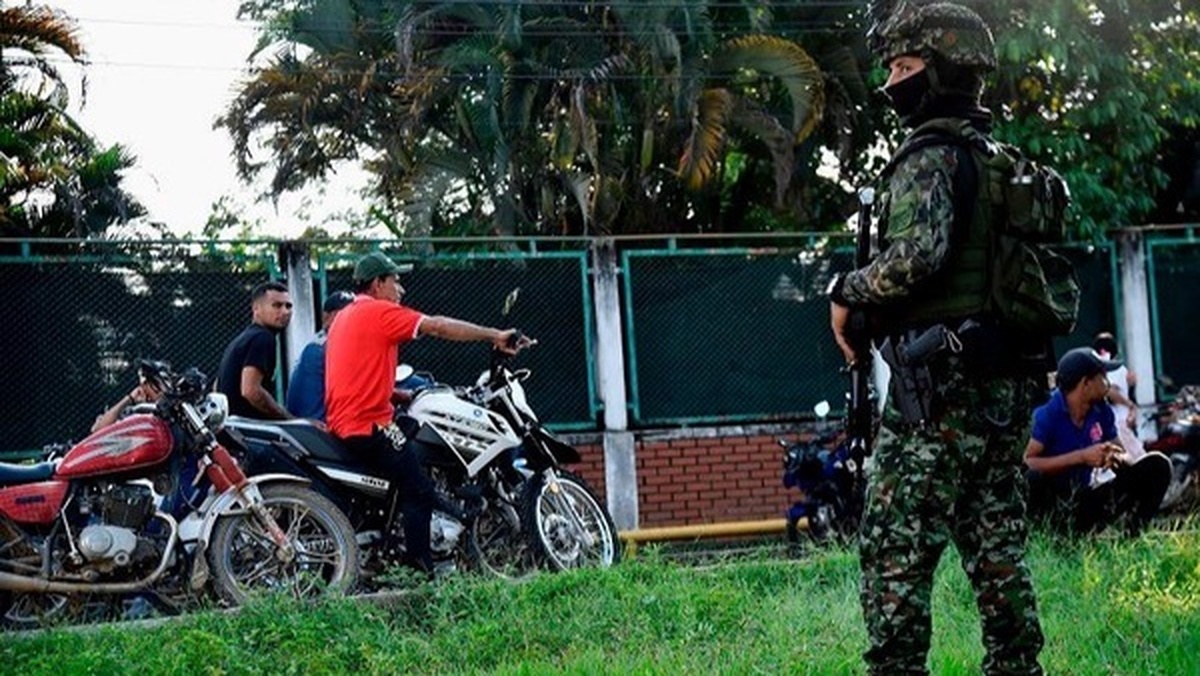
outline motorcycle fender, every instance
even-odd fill
[[[539,427],[534,431],[534,435],[544,444],[547,449],[555,458],[559,464],[573,464],[581,461],[581,457],[578,450],[560,439],[551,432],[543,428]]]
[[[204,511],[203,521],[198,528],[196,556],[197,560],[201,560],[205,552],[213,530],[218,519],[223,516],[245,510],[246,506],[242,504],[236,488],[230,488],[214,498]],[[307,485],[311,483],[309,479],[299,476],[283,474],[264,474],[246,478],[248,483],[256,488],[261,485],[272,483],[287,482]]]

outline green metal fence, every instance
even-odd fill
[[[280,277],[277,243],[118,243],[60,242],[0,242],[0,276],[9,323],[1,347],[8,367],[0,385],[0,451],[28,451],[85,435],[95,415],[133,386],[138,358],[158,358],[214,374],[225,344],[249,322],[249,290],[261,280]],[[792,419],[808,415],[816,402],[827,400],[840,409],[846,384],[840,356],[829,335],[826,287],[833,274],[851,267],[849,240],[816,236],[750,239],[705,249],[710,240],[619,241],[628,398],[633,426]],[[598,429],[601,406],[593,374],[596,345],[589,241],[450,244],[443,242],[311,242],[315,311],[328,292],[350,288],[351,265],[364,250],[376,248],[416,266],[403,280],[408,304],[426,313],[452,316],[483,324],[520,327],[542,343],[521,356],[517,365],[534,371],[527,384],[533,404],[546,421],[561,429]],[[1200,281],[1200,243],[1189,235],[1149,245],[1154,325],[1159,369],[1184,381],[1200,382],[1200,365],[1186,342]],[[1057,351],[1088,343],[1096,331],[1116,328],[1119,315],[1115,248],[1102,245],[1068,247],[1063,251],[1075,262],[1085,294],[1077,332],[1056,342]],[[419,339],[405,348],[403,360],[449,384],[472,383],[489,362],[485,345]],[[508,316],[500,315],[505,298],[516,287],[520,297]]]
[[[761,421],[809,415],[815,404],[825,399],[841,410],[848,382],[841,370],[844,361],[829,332],[829,306],[825,291],[833,275],[852,268],[853,254],[842,239],[808,238],[788,248],[664,249],[626,251],[623,258],[631,415],[637,424],[697,424],[724,421]],[[1075,264],[1083,295],[1076,331],[1055,341],[1056,354],[1089,342],[1098,330],[1114,330],[1118,300],[1115,249],[1111,244],[1067,246],[1059,250]]]
[[[824,292],[831,275],[850,268],[852,252],[820,247],[638,250],[623,253],[631,415],[638,424],[684,424],[723,421],[767,420],[809,414],[814,404],[824,399],[840,404],[845,387],[839,370],[844,362],[828,333],[828,301]]]
[[[6,320],[2,352],[7,366],[0,382],[0,451],[30,451],[46,444],[85,437],[96,415],[135,386],[137,361],[142,358],[167,360],[178,366],[196,366],[209,375],[215,373],[224,346],[249,320],[249,290],[257,283],[278,275],[271,248],[253,247],[217,254],[195,244],[48,244],[5,250],[0,258],[0,277]]]
[[[1200,239],[1197,235],[1197,226],[1170,233],[1153,234],[1146,239],[1148,283],[1150,287],[1152,334],[1154,338],[1155,372],[1169,377],[1178,385],[1200,383],[1200,351],[1193,342],[1200,322],[1197,318],[1197,312],[1200,307]],[[1160,388],[1159,397],[1169,397],[1171,393]]]
[[[249,292],[256,283],[281,276],[274,243],[202,243],[6,242],[0,248],[0,278],[11,323],[2,342],[9,368],[0,383],[0,452],[11,458],[35,454],[44,444],[82,439],[97,414],[133,387],[138,359],[164,359],[179,367],[194,366],[214,376],[225,346],[249,321]],[[570,252],[526,250],[417,255],[395,245],[389,252],[416,262],[417,268],[404,279],[408,304],[430,314],[443,314],[483,324],[517,326],[540,340],[539,346],[521,356],[519,366],[534,370],[526,389],[540,415],[559,429],[594,428],[598,405],[591,368],[591,303],[585,249]],[[424,339],[405,349],[405,360],[450,384],[470,384],[489,365],[488,347]],[[351,268],[361,242],[329,246],[317,257],[314,302],[317,317],[322,299],[330,291],[350,288]],[[505,296],[519,286],[521,296],[508,317],[500,316]],[[282,401],[287,369],[278,370],[275,389]]]

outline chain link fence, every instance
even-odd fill
[[[252,286],[278,275],[270,247],[247,247],[217,255],[199,245],[90,243],[70,245],[58,243],[26,250],[22,256],[5,256],[0,264],[0,287],[4,288],[5,310],[12,323],[4,331],[5,374],[0,407],[0,451],[33,451],[48,443],[82,439],[87,434],[96,416],[136,386],[139,359],[164,359],[179,368],[195,366],[210,376],[216,372],[224,346],[249,320],[249,296]]]
[[[206,243],[0,242],[0,279],[10,322],[2,346],[9,367],[0,383],[0,452],[27,451],[85,436],[95,416],[134,386],[138,359],[160,359],[215,375],[225,345],[249,323],[249,290],[261,281],[280,278],[278,243]],[[833,274],[851,268],[850,240],[815,236],[755,240],[722,248],[697,248],[709,240],[680,240],[694,248],[677,248],[675,240],[621,241],[621,287],[627,393],[633,426],[784,420],[808,417],[821,399],[841,410],[846,386],[841,357],[829,333],[826,287]],[[554,428],[598,430],[601,405],[594,375],[597,349],[589,241],[512,243],[310,242],[315,317],[326,294],[351,287],[352,262],[374,247],[415,268],[402,278],[406,304],[429,314],[450,316],[486,325],[521,328],[541,344],[517,357],[513,366],[533,371],[526,384],[532,406]],[[1199,272],[1197,244],[1153,251],[1158,292],[1155,332],[1166,371],[1179,379],[1198,380],[1195,356],[1185,347]],[[1057,351],[1088,343],[1096,331],[1115,328],[1117,271],[1113,246],[1068,247],[1064,252],[1076,263],[1085,296],[1077,332],[1058,341]],[[470,384],[490,364],[488,347],[423,338],[404,347],[403,361],[447,384]],[[286,375],[281,367],[275,391],[282,396]],[[505,300],[517,288],[518,298],[504,315]]]
[[[1177,386],[1188,384],[1200,384],[1200,351],[1194,343],[1197,325],[1197,310],[1200,306],[1200,240],[1190,228],[1183,237],[1162,236],[1147,240],[1147,263],[1151,293],[1151,310],[1152,334],[1155,339],[1156,373],[1169,377]],[[1164,390],[1159,392],[1160,396],[1171,397],[1172,391]]]
[[[698,422],[768,420],[810,415],[814,404],[827,399],[838,409],[846,386],[840,370],[844,362],[828,331],[829,311],[825,290],[833,274],[850,269],[853,255],[851,250],[820,246],[771,249],[697,249],[628,251],[624,254],[626,326],[630,344],[629,353],[632,416],[639,424],[685,424]]]
[[[786,248],[666,249],[626,251],[624,255],[626,328],[629,338],[630,401],[634,420],[643,425],[762,421],[810,416],[816,402],[829,401],[835,411],[843,410],[849,378],[841,371],[845,361],[831,337],[826,289],[834,275],[852,269],[853,253],[846,238],[810,238]],[[1055,339],[1055,353],[1090,343],[1095,333],[1115,327],[1115,249],[1109,244],[1063,247],[1060,251],[1074,263],[1082,292],[1080,317],[1073,334]]]

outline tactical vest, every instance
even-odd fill
[[[886,188],[879,201],[879,251],[888,247],[888,222],[893,195],[891,182],[897,166],[914,153],[926,148],[937,146],[954,148],[958,158],[958,170],[952,178],[955,209],[948,257],[943,266],[934,276],[924,281],[908,300],[889,311],[884,319],[886,332],[897,331],[937,322],[982,315],[989,308],[989,254],[993,222],[1000,216],[991,195],[991,181],[979,181],[986,173],[977,144],[990,142],[985,135],[969,127],[965,120],[956,118],[938,118],[926,122],[912,131],[891,159],[878,180]]]

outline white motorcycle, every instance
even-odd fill
[[[590,566],[607,567],[619,561],[620,551],[613,520],[584,479],[562,467],[580,460],[579,452],[544,427],[529,404],[522,383],[532,374],[528,369],[510,370],[505,354],[493,350],[492,366],[471,387],[455,387],[433,384],[416,391],[409,407],[398,415],[407,416],[420,425],[416,438],[426,446],[426,457],[433,471],[455,474],[480,487],[484,506],[469,525],[476,562],[500,575],[522,575],[524,565],[548,564],[556,570]]]

